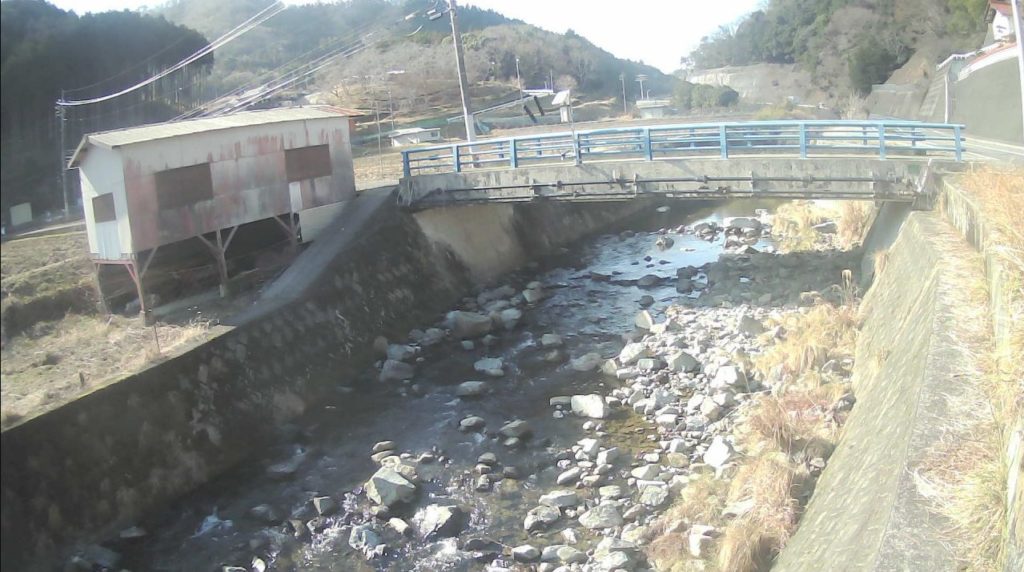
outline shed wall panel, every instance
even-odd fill
[[[131,243],[131,229],[128,215],[129,207],[126,199],[122,160],[120,154],[115,151],[99,147],[93,147],[79,166],[82,198],[90,254],[94,259],[115,260],[124,258],[129,251],[128,247]],[[94,197],[110,193],[113,197],[116,221],[96,223],[92,206]]]
[[[124,175],[131,215],[132,247],[136,253],[159,245],[191,238],[199,234],[292,212],[285,162],[285,150],[315,145],[329,144],[333,176],[299,182],[303,208],[325,205],[350,199],[355,190],[347,117],[332,118],[253,126],[144,142],[119,149],[125,156]],[[155,198],[154,174],[163,170],[199,164],[210,162],[214,191],[214,199],[161,212]]]

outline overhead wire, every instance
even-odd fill
[[[318,50],[311,50],[293,59],[246,86],[258,84],[271,86],[256,93],[239,100],[232,98],[255,88],[251,87],[238,88],[199,107],[202,111],[183,114],[176,119],[225,115],[244,109],[279,92],[324,68],[339,57],[350,57],[383,40],[383,32],[416,16],[419,12],[415,11],[390,23],[378,26],[365,25],[358,31],[331,42],[328,46],[334,45],[357,36],[355,40],[341,48],[316,57],[295,69],[281,74],[269,81],[262,81],[263,78]],[[214,106],[219,101],[224,101],[222,105]],[[412,33],[419,32],[421,26]],[[371,31],[362,34],[367,28]]]
[[[87,105],[108,101],[150,85],[178,70],[196,61],[251,30],[283,11],[286,7],[282,1],[278,0],[213,42],[172,66],[134,85],[114,93],[99,97],[81,100],[59,100],[56,105],[63,107],[71,107]]]
[[[342,42],[357,41],[364,35],[374,30],[374,26],[370,24],[364,24],[345,36],[341,36],[324,45],[312,49],[262,74],[257,78],[222,95],[218,96],[175,118],[171,121],[184,119],[204,114],[220,108],[229,103],[235,98],[258,87],[278,80],[295,71],[309,65],[309,60],[292,70],[282,71],[296,62],[306,57],[334,46]],[[337,53],[350,49],[347,45],[331,53]],[[316,61],[325,56],[320,54],[311,61]]]

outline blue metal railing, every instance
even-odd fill
[[[875,157],[883,159],[899,156],[946,156],[961,162],[964,151],[962,125],[900,121],[789,121],[716,123],[648,126],[553,133],[418,148],[402,151],[403,172],[406,177],[423,174],[462,172],[468,169],[511,168],[558,164],[582,164],[595,161],[624,160],[652,161],[698,157],[719,157],[725,159],[738,156],[766,154],[812,158],[835,156]]]

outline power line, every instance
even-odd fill
[[[256,27],[283,11],[287,7],[279,0],[278,0],[269,6],[213,42],[169,68],[162,71],[139,83],[115,93],[91,99],[66,101],[62,99],[56,103],[61,107],[68,107],[88,105],[110,100],[145,87],[174,72],[198,60]]]
[[[122,70],[111,76],[81,87],[65,89],[65,91],[70,93],[83,91],[110,82],[131,72],[139,68],[167,52],[182,43],[187,37],[183,35],[181,37],[156,52],[143,60]]]
[[[316,57],[292,70],[281,74],[269,81],[263,81],[263,78],[318,50],[311,50],[291,60],[246,86],[232,91],[201,106],[196,110],[181,115],[175,120],[204,116],[217,116],[236,112],[275,94],[322,69],[340,57],[350,57],[383,40],[382,33],[386,30],[413,18],[420,13],[414,12],[387,24],[374,28],[370,25],[364,25],[361,30],[330,42],[326,48],[359,36],[349,44],[338,49]],[[240,100],[234,100],[233,97],[251,90],[253,85],[263,85],[263,89]],[[363,35],[362,31],[367,29],[371,30]],[[374,39],[366,41],[376,35]]]

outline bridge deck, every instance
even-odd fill
[[[961,125],[892,121],[787,121],[651,126],[556,133],[412,149],[402,152],[404,172],[402,202],[420,208],[458,202],[550,200],[625,200],[645,193],[678,198],[715,198],[774,195],[780,198],[835,198],[913,201],[918,195],[911,176],[928,160],[962,161],[964,149]]]

